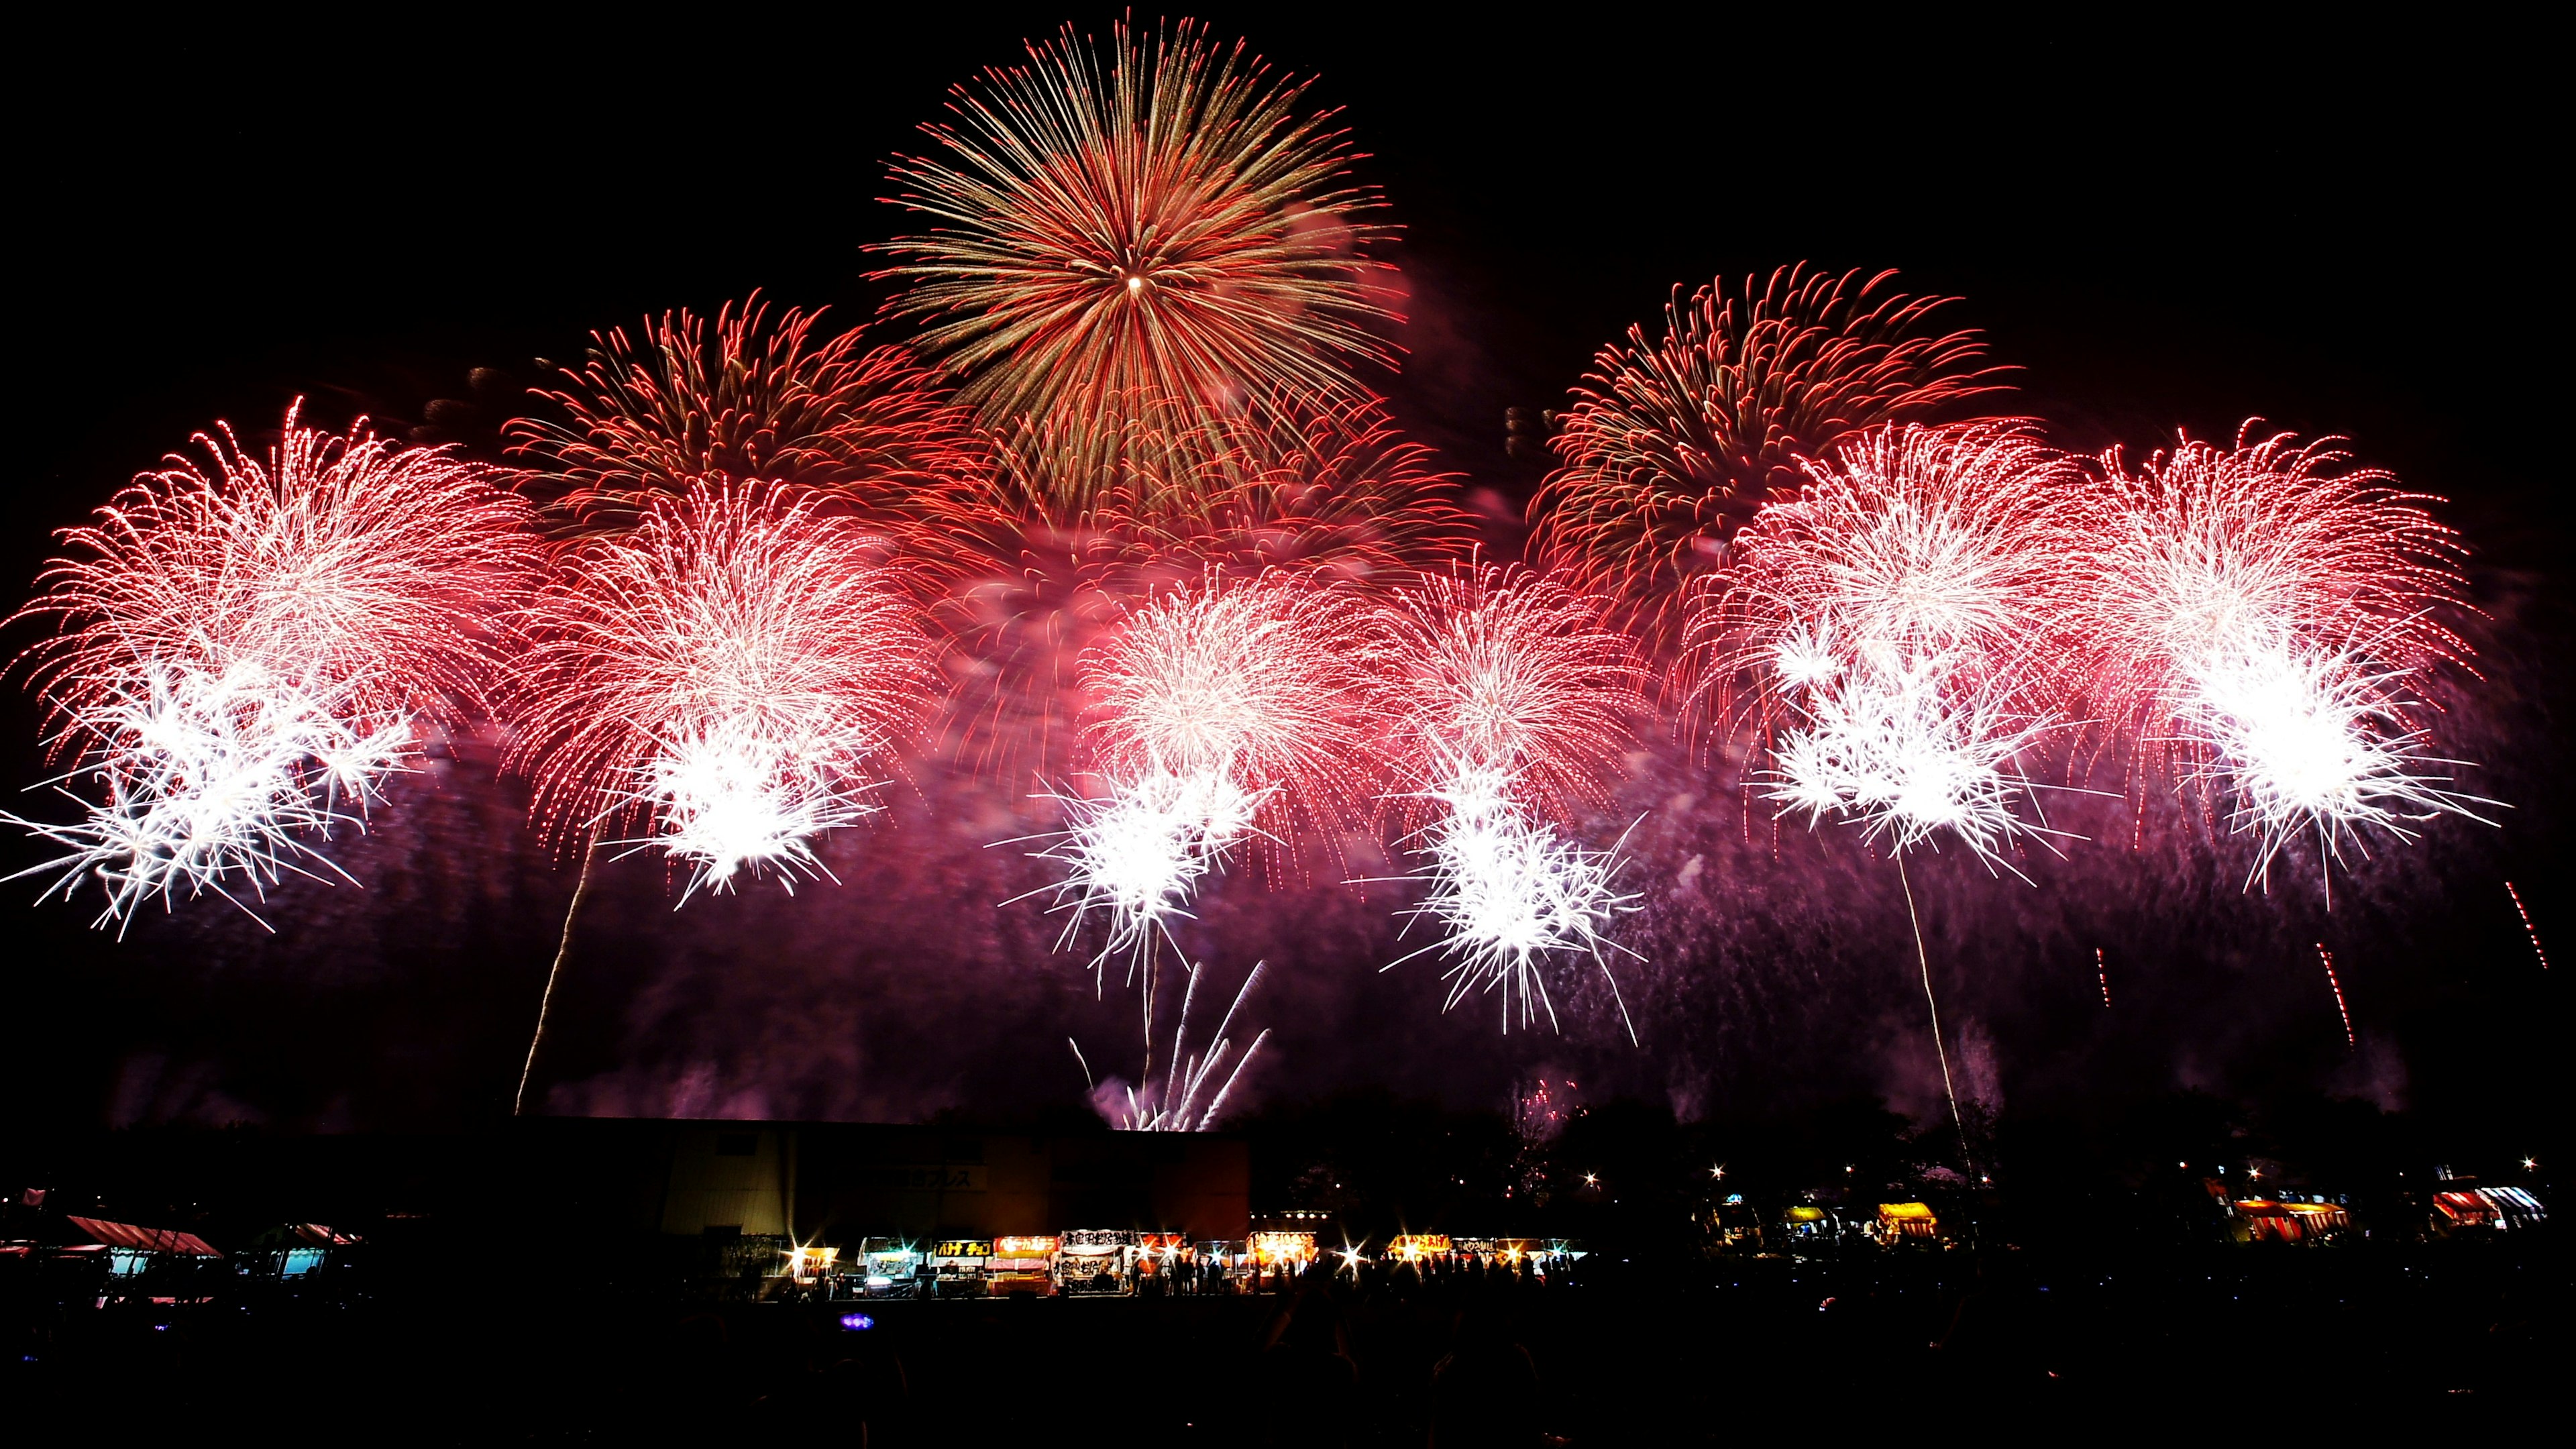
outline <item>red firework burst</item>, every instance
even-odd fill
[[[194,439],[214,463],[211,473],[179,454],[162,470],[141,475],[89,524],[62,533],[69,554],[46,569],[43,593],[14,617],[50,619],[58,631],[20,656],[62,726],[59,747],[98,739],[88,711],[127,694],[155,668],[220,678],[242,667],[333,697],[352,725],[368,731],[416,714],[447,722],[480,705],[496,654],[488,621],[533,581],[537,556],[529,509],[494,470],[440,449],[405,448],[356,422],[346,438],[302,425],[299,400],[287,410],[282,436],[264,462],[244,449],[226,424]]]
[[[930,219],[931,229],[883,248],[904,261],[883,274],[909,283],[891,311],[930,322],[920,344],[965,380],[960,396],[995,424],[1024,415],[1062,420],[1139,406],[1175,409],[1187,421],[1228,414],[1271,398],[1343,403],[1357,394],[1346,365],[1393,358],[1367,326],[1388,316],[1364,251],[1384,233],[1359,219],[1378,205],[1374,192],[1345,180],[1350,154],[1327,116],[1300,116],[1304,84],[1278,77],[1240,45],[1225,49],[1187,21],[1151,37],[1117,24],[1106,52],[1068,26],[1019,68],[987,71],[980,86],[952,93],[954,123],[925,126],[939,154],[900,160],[892,175],[906,189],[891,201]]]
[[[1361,619],[1349,595],[1301,573],[1273,572],[1245,581],[1214,575],[1133,608],[1081,661],[1081,680],[1089,702],[1084,733],[1093,773],[1120,784],[1166,775],[1221,780],[1245,797],[1251,823],[1285,846],[1293,843],[1293,827],[1329,827],[1348,817],[1368,774],[1361,727]]]
[[[2479,802],[2444,789],[2448,776],[2425,772],[2415,714],[2429,667],[2465,659],[2469,646],[2441,620],[2461,600],[2460,545],[2421,505],[2438,500],[2394,490],[2387,472],[2350,468],[2335,439],[2300,447],[2288,433],[2249,443],[2251,423],[2229,449],[2185,439],[2131,471],[2111,452],[2085,514],[2069,599],[2093,658],[2097,716],[2134,730],[2144,760],[2168,767],[2178,751],[2192,777],[2228,788],[2238,826],[2262,837],[2257,876],[2292,834],[2313,832],[2328,856],[2367,825],[2407,839],[2413,822],[2446,811],[2468,815]]]
[[[656,843],[721,887],[741,864],[815,869],[809,839],[868,811],[861,798],[932,704],[936,677],[929,646],[899,576],[884,564],[884,541],[810,492],[757,483],[697,485],[675,496],[648,499],[632,532],[573,544],[526,614],[530,647],[515,677],[509,712],[518,729],[510,763],[534,781],[537,820],[556,839],[586,836],[614,817],[652,816]]]
[[[1822,458],[1845,440],[1884,424],[1922,420],[1962,402],[2001,390],[1997,368],[1976,368],[1984,349],[1975,331],[1918,334],[1927,315],[1952,299],[1880,291],[1895,273],[1808,274],[1802,266],[1776,271],[1757,295],[1749,278],[1737,295],[1714,283],[1667,305],[1663,337],[1650,341],[1642,325],[1598,354],[1552,443],[1562,463],[1533,501],[1534,553],[1582,587],[1620,599],[1661,638],[1679,623],[1673,608],[1691,580],[1720,566],[1729,540],[1765,502],[1800,485],[1802,460]]]
[[[2082,609],[2081,631],[2098,652],[2096,712],[2154,735],[2173,719],[2190,661],[2262,634],[2284,635],[2318,655],[2352,659],[2370,673],[2405,675],[2439,661],[2462,662],[2470,647],[2441,620],[2461,602],[2463,546],[2425,510],[2439,498],[2396,490],[2387,471],[2352,468],[2338,438],[2301,446],[2286,432],[2253,442],[2250,421],[2230,449],[2184,438],[2131,469],[2116,449],[2104,456],[2076,558],[2086,577],[2071,596]]]
[[[988,466],[963,411],[949,404],[934,380],[902,347],[867,347],[857,330],[816,338],[823,311],[771,310],[757,296],[721,308],[713,324],[682,309],[645,322],[638,342],[620,328],[594,337],[589,361],[559,389],[538,393],[561,408],[565,419],[519,418],[508,425],[515,452],[536,460],[563,493],[561,505],[594,528],[630,523],[649,497],[685,492],[694,483],[760,479],[828,490],[890,524],[917,517],[921,497],[935,498]]]
[[[1463,770],[1486,771],[1510,781],[1512,795],[1562,819],[1574,800],[1596,797],[1630,739],[1645,676],[1631,639],[1604,624],[1602,602],[1525,571],[1485,565],[1425,576],[1376,611],[1371,710],[1406,788],[1419,792]]]
[[[2013,423],[1881,429],[1845,444],[1794,499],[1772,502],[1735,540],[1735,566],[1722,587],[1708,590],[1692,633],[1718,662],[1709,683],[1719,690],[1746,687],[1771,748],[1773,797],[1792,807],[1853,817],[1907,845],[1947,826],[1983,855],[2020,826],[2010,804],[2025,788],[2014,759],[2038,731],[2059,721],[2069,688],[2062,634],[2073,544],[2069,529],[2078,474],[2071,462]]]
[[[1208,424],[1177,446],[1161,428],[1133,419],[1096,420],[1087,425],[1024,424],[1002,448],[988,489],[956,498],[936,530],[951,555],[942,567],[957,582],[937,613],[955,644],[949,662],[960,683],[957,749],[996,773],[1058,775],[1072,763],[1059,746],[1080,707],[1074,663],[1121,615],[1122,602],[1214,576],[1245,580],[1272,569],[1369,586],[1463,557],[1472,532],[1448,475],[1432,472],[1428,451],[1400,440],[1374,405]],[[1229,460],[1213,468],[1192,462],[1219,451]]]

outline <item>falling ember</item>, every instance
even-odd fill
[[[2103,948],[2097,947],[2096,955],[2097,961],[2097,971],[2103,1003],[2106,1010],[2111,1009],[2111,999],[2107,979],[2107,967],[2105,961]]]
[[[2335,999],[2341,1021],[2347,1037],[2348,1046],[2358,1046],[2345,998],[2335,971],[2331,952],[2320,942],[2317,949]]]
[[[2513,883],[2508,880],[2505,884],[2533,947],[2535,954],[2543,971],[2549,970],[2547,958],[2535,926]]]

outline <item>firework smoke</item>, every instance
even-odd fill
[[[356,424],[345,438],[300,425],[300,399],[265,464],[243,450],[227,426],[197,439],[215,463],[211,475],[183,456],[136,480],[89,525],[64,532],[71,554],[46,570],[47,590],[18,615],[52,620],[58,631],[21,656],[56,721],[55,752],[80,759],[65,779],[90,779],[103,795],[74,826],[21,823],[72,849],[56,891],[96,877],[110,897],[98,924],[124,920],[146,899],[175,900],[242,879],[254,892],[319,854],[299,836],[325,836],[373,800],[384,777],[415,752],[421,728],[446,725],[480,702],[496,655],[488,619],[527,586],[535,557],[526,507],[485,468],[436,449],[404,449]]]
[[[614,817],[649,817],[654,833],[641,841],[692,867],[691,887],[728,888],[741,868],[778,867],[784,880],[821,871],[810,841],[870,813],[886,755],[915,728],[935,697],[929,647],[878,536],[823,509],[816,494],[760,484],[695,486],[676,498],[648,500],[631,535],[578,542],[528,610],[524,628],[533,642],[512,695],[513,767],[533,779],[538,824],[557,840],[592,834]]]

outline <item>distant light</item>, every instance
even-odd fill
[[[2528,1171],[2537,1169],[2536,1159],[2527,1156],[2521,1160],[2521,1165],[2522,1169]]]
[[[1724,1168],[1722,1164],[1711,1168],[1712,1179],[1722,1179],[1724,1175]]]
[[[875,1321],[869,1314],[853,1312],[841,1316],[837,1321],[842,1329],[850,1331],[863,1331],[871,1329],[875,1326]]]
[[[1138,275],[1131,274],[1126,279],[1126,288],[1130,296],[1139,293],[1144,285],[1144,279]]]
[[[1598,1181],[1597,1174],[1587,1173],[1584,1176],[1584,1181],[1587,1186],[1598,1186]]]

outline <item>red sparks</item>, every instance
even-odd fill
[[[2505,884],[2517,912],[2525,928],[2541,968],[2546,971],[2550,968],[2536,928],[2513,883],[2508,880]]]
[[[2462,547],[2423,507],[2439,499],[2396,490],[2384,470],[2342,468],[2350,459],[2333,438],[2302,446],[2287,432],[2249,443],[2255,423],[2248,422],[2231,449],[2185,439],[2130,468],[2116,449],[2106,455],[2077,536],[2085,545],[2064,561],[2083,575],[2071,594],[2080,636],[2092,650],[2096,716],[2133,726],[2143,737],[2170,740],[2199,661],[2267,638],[2372,679],[2372,695],[2394,706],[2412,692],[2411,681],[2432,662],[2465,660],[2470,648],[2441,618],[2460,601]]]
[[[509,425],[515,452],[532,458],[561,494],[560,505],[592,528],[630,524],[648,497],[685,492],[693,483],[758,479],[824,489],[889,528],[908,520],[987,466],[963,412],[945,401],[933,378],[900,346],[866,347],[858,330],[816,339],[823,311],[771,310],[757,295],[719,310],[713,326],[683,309],[645,320],[638,341],[621,328],[594,337],[588,363],[541,396],[561,408],[563,419],[519,418]]]
[[[418,714],[449,723],[482,701],[496,655],[488,621],[532,581],[536,552],[526,505],[490,469],[439,449],[408,448],[369,433],[362,418],[345,438],[302,425],[298,399],[265,462],[243,449],[227,424],[194,440],[212,457],[212,473],[175,454],[163,470],[140,476],[88,525],[63,532],[69,553],[44,574],[47,590],[16,616],[52,619],[61,630],[22,655],[62,727],[58,745],[74,748],[98,738],[89,711],[129,692],[150,670],[183,669],[215,678],[241,668],[331,696],[363,733]]]
[[[1644,673],[1631,640],[1603,624],[1601,602],[1524,571],[1486,565],[1425,576],[1376,611],[1376,662],[1371,672],[1372,711],[1407,790],[1418,790],[1461,769],[1491,770],[1509,778],[1516,796],[1561,819],[1577,800],[1596,798],[1630,740],[1630,726],[1641,707]]]
[[[693,761],[720,754],[732,786],[827,827],[850,819],[857,795],[882,775],[885,760],[926,714],[935,693],[929,646],[879,538],[807,491],[755,483],[694,486],[676,496],[648,498],[632,533],[573,543],[523,621],[530,642],[508,699],[516,736],[510,763],[533,780],[538,823],[558,841],[592,835],[612,816],[652,814],[665,838],[690,824],[678,774]]]
[[[2345,998],[2335,971],[2333,957],[2323,943],[2319,942],[2316,947],[2336,1003],[2341,1021],[2347,1037],[2348,1046],[2358,1046]]]
[[[1089,702],[1085,732],[1094,773],[1123,784],[1162,774],[1221,778],[1250,798],[1253,825],[1279,846],[1294,849],[1297,825],[1326,832],[1347,818],[1364,791],[1369,771],[1360,731],[1358,662],[1360,623],[1353,598],[1299,574],[1276,572],[1242,582],[1214,575],[1135,607],[1082,659],[1081,676]]]
[[[1872,427],[1919,420],[1999,390],[1996,368],[1974,368],[1984,349],[1974,331],[1918,335],[1925,316],[1952,299],[1879,291],[1894,273],[1810,273],[1802,266],[1777,270],[1758,294],[1750,277],[1735,295],[1714,283],[1667,305],[1663,337],[1650,342],[1642,325],[1598,354],[1552,444],[1563,464],[1533,502],[1533,555],[1570,572],[1578,586],[1620,599],[1663,636],[1679,630],[1677,612],[1693,580],[1725,566],[1728,543],[1766,501],[1793,493],[1804,480],[1801,466]]]
[[[2099,980],[2103,1004],[2106,1010],[2111,1009],[2111,999],[2107,979],[2107,967],[2103,948],[2097,947],[2096,955],[2097,961],[2097,976]]]

